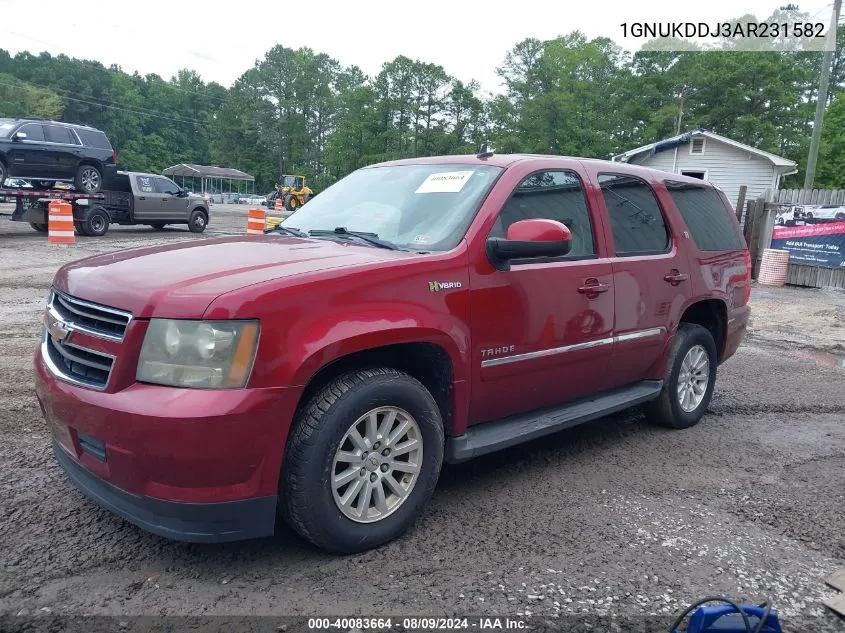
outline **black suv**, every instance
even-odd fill
[[[116,172],[116,155],[107,137],[103,132],[90,127],[44,120],[20,119],[0,119],[0,186],[8,178],[20,178],[30,180],[35,187],[48,189],[53,187],[57,181],[72,182],[76,189],[85,193],[95,193],[101,190]]]

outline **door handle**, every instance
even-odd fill
[[[689,279],[689,274],[682,273],[677,270],[673,269],[670,273],[664,276],[664,280],[672,284],[672,285],[676,285],[681,282]]]
[[[581,286],[577,289],[579,293],[584,294],[596,294],[605,292],[610,289],[610,285],[608,284],[599,283],[594,280],[588,280],[588,282]],[[589,283],[589,281],[594,281],[594,283]]]

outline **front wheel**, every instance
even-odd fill
[[[202,233],[206,228],[208,220],[206,213],[202,210],[196,209],[191,213],[188,224],[189,231],[193,233]]]
[[[645,410],[649,420],[662,426],[677,429],[689,428],[698,423],[706,411],[714,390],[718,358],[715,342],[709,330],[697,324],[681,323],[672,346],[663,388],[659,397],[646,405]]]
[[[292,212],[296,210],[299,206],[299,201],[297,197],[293,195],[288,195],[285,200],[285,205],[284,205],[287,210]]]
[[[402,535],[417,519],[434,491],[443,460],[444,438],[443,424],[437,404],[424,386],[408,374],[387,368],[375,368],[344,374],[320,390],[299,413],[288,441],[280,485],[281,510],[284,518],[299,534],[316,546],[334,553],[356,553],[386,543]]]

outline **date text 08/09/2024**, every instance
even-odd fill
[[[821,22],[797,22],[726,22],[710,24],[703,22],[636,22],[619,24],[623,32],[623,37],[646,38],[755,38],[774,39],[784,37],[822,39],[826,37],[826,25]]]
[[[442,617],[369,618],[365,617],[331,617],[327,618],[308,618],[308,629],[314,631],[340,630],[345,631],[412,631],[461,630],[523,630],[527,628],[526,622],[520,619],[508,617]]]

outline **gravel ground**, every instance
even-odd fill
[[[45,294],[58,265],[93,253],[245,230],[247,209],[214,205],[208,234],[196,236],[179,227],[159,232],[137,227],[114,227],[105,238],[80,238],[74,247],[47,246],[45,237],[22,225],[0,220],[0,411],[0,535],[0,614],[201,615],[450,614],[568,616],[675,614],[696,599],[715,593],[752,601],[771,597],[777,610],[789,618],[812,618],[817,630],[836,630],[838,620],[819,603],[833,592],[822,583],[825,575],[845,565],[845,329],[845,294],[789,288],[754,288],[752,332],[735,357],[722,367],[709,413],[696,428],[673,432],[648,426],[636,411],[612,417],[506,452],[445,469],[427,514],[404,538],[372,552],[335,558],[308,547],[284,527],[272,538],[236,544],[206,546],[175,543],[147,534],[87,501],[72,487],[49,453],[48,435],[32,392],[31,363]]]

